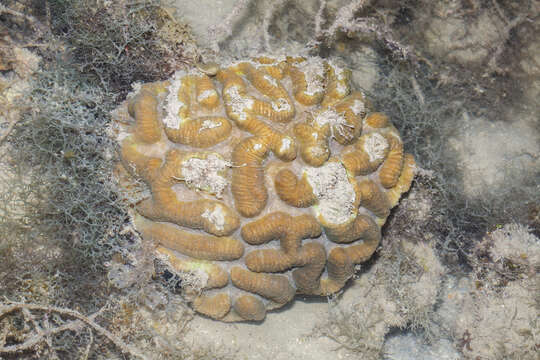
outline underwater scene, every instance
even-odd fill
[[[273,0],[3,0],[0,4],[0,359],[289,360],[540,359],[540,1],[532,0]]]

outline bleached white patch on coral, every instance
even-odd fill
[[[343,115],[336,112],[336,111],[332,109],[328,109],[322,112],[321,112],[315,116],[314,120],[319,127],[323,127],[325,125],[329,123],[332,126],[346,124],[346,120],[344,116]]]
[[[198,98],[197,96],[197,101],[200,102],[201,102],[213,96],[217,96],[217,94],[215,90],[211,89],[207,90],[206,90],[199,94]]]
[[[276,79],[269,75],[265,74],[264,76],[263,74],[263,78],[271,84],[272,86],[277,87],[278,87],[278,83],[277,83]]]
[[[289,111],[291,108],[290,104],[288,103],[286,99],[282,98],[280,98],[275,101],[272,102],[272,109],[279,112],[284,111]]]
[[[182,122],[178,114],[180,110],[185,104],[178,99],[178,95],[182,82],[185,72],[177,71],[171,80],[168,90],[169,92],[166,99],[165,112],[166,116],[163,120],[164,125],[169,128],[174,129],[179,129]]]
[[[339,82],[337,85],[336,90],[340,95],[344,95],[348,93],[348,88],[343,83]]]
[[[330,129],[333,138],[334,136],[334,131],[336,131],[345,138],[346,138],[352,135],[344,131],[347,128],[352,126],[348,124],[344,115],[339,113],[332,109],[328,109],[316,115],[314,119],[315,123],[320,127],[322,127],[327,124],[330,124]]]
[[[219,127],[222,125],[218,122],[217,122],[210,120],[205,120],[202,125],[199,129],[198,131],[199,133],[203,131],[203,130],[210,129],[218,127]]]
[[[318,157],[323,155],[329,152],[328,148],[323,148],[318,146],[316,147],[312,147],[310,150],[310,151],[313,156]]]
[[[318,133],[316,132],[312,132],[312,134],[311,134],[314,140],[317,140],[318,138]]]
[[[256,150],[260,150],[262,147],[263,146],[259,143],[257,143],[254,145],[254,149]]]
[[[292,143],[292,140],[288,137],[284,138],[283,137],[279,151],[282,152],[283,152],[289,149]]]
[[[338,80],[344,80],[345,78],[345,73],[344,68],[343,68],[335,63],[334,61],[329,61],[329,65],[331,66],[334,71],[335,75]]]
[[[208,219],[211,223],[215,225],[216,229],[220,231],[224,229],[225,221],[225,217],[224,212],[222,206],[218,205],[217,204],[211,212],[208,208],[205,210],[201,216],[206,219]]]
[[[387,149],[389,145],[387,141],[381,134],[375,132],[369,134],[364,137],[363,148],[364,152],[369,156],[369,161],[372,162],[379,160],[383,158]]]
[[[247,119],[247,115],[245,111],[253,108],[254,102],[251,98],[242,96],[239,91],[238,86],[231,86],[224,92],[227,96],[227,102],[232,108],[233,113],[238,115],[242,121]]]
[[[305,78],[307,86],[305,93],[311,96],[324,91],[324,78],[325,70],[323,61],[320,58],[312,57],[306,59],[306,61],[302,62],[297,65],[301,71],[305,74]]]
[[[188,186],[214,194],[216,197],[221,198],[228,183],[227,179],[222,174],[231,164],[216,154],[211,154],[205,159],[193,157],[183,162],[181,170],[183,179]]]
[[[311,185],[313,192],[319,201],[317,208],[320,216],[327,222],[333,224],[341,224],[350,220],[357,213],[354,204],[356,195],[353,187],[348,178],[346,170],[342,164],[338,162],[329,162],[318,168],[309,168],[305,170],[309,184]]]
[[[358,115],[365,112],[365,103],[357,99],[355,99],[352,106],[349,108],[353,111],[354,115]]]
[[[349,91],[349,87],[342,81],[346,80],[346,73],[344,69],[345,68],[343,68],[332,61],[327,62],[333,70],[336,78],[338,81],[337,85],[336,90],[340,95],[346,95]]]

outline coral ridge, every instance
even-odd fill
[[[287,57],[275,58],[264,56],[221,66],[214,64],[211,71],[194,70],[178,72],[170,80],[140,86],[118,112],[134,120],[118,122],[117,133],[120,142],[123,171],[148,185],[150,196],[137,204],[134,216],[136,227],[145,239],[157,244],[156,253],[177,273],[191,274],[200,280],[184,286],[195,310],[212,318],[226,321],[263,320],[268,310],[280,307],[292,300],[295,294],[329,295],[341,290],[353,273],[354,265],[368,260],[380,244],[381,227],[403,193],[409,189],[414,173],[414,159],[403,151],[403,144],[396,129],[384,114],[374,112],[362,93],[354,90],[350,83],[351,72],[321,58]]]

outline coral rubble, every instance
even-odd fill
[[[368,260],[379,245],[382,225],[402,194],[409,189],[415,170],[414,159],[403,151],[403,144],[396,129],[384,114],[374,112],[362,93],[350,88],[350,71],[318,58],[290,57],[261,57],[216,67],[213,71],[203,71],[204,67],[186,72],[178,72],[168,81],[141,85],[116,112],[123,171],[148,185],[152,197],[143,200],[136,206],[135,225],[145,239],[156,243],[158,255],[178,273],[195,273],[201,280],[195,290],[185,287],[195,310],[210,317],[224,321],[263,320],[267,310],[278,308],[291,301],[295,294],[329,295],[341,290],[354,271],[354,265]]]

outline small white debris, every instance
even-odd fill
[[[305,80],[307,84],[306,94],[311,96],[324,91],[324,79],[325,71],[324,64],[320,58],[312,57],[305,61],[298,64],[299,69],[305,74]]]
[[[258,150],[262,149],[262,145],[260,143],[256,143],[253,148],[255,149],[253,150]]]
[[[365,113],[365,103],[357,99],[355,99],[352,106],[350,108],[354,114],[354,115],[358,115],[364,113]]]
[[[225,93],[227,96],[226,98],[228,105],[232,107],[232,112],[240,117],[241,120],[247,120],[247,115],[245,110],[249,110],[253,108],[254,102],[251,98],[242,96],[239,91],[239,88],[236,86],[232,86],[227,89]]]
[[[215,195],[217,198],[221,198],[225,189],[228,184],[227,180],[222,174],[225,170],[231,166],[230,162],[225,160],[216,154],[211,154],[205,159],[193,157],[183,162],[182,165],[181,172],[186,185]]]
[[[312,188],[315,195],[318,199],[319,203],[317,207],[320,214],[324,220],[332,224],[341,224],[350,220],[357,213],[354,204],[356,195],[352,185],[349,181],[346,170],[342,164],[338,162],[329,162],[318,168],[311,168],[306,169],[307,179]]]
[[[372,162],[379,160],[383,158],[387,149],[389,145],[386,139],[380,134],[375,132],[369,134],[364,137],[363,149],[365,153],[367,153],[369,157],[369,161]]]
[[[178,94],[182,84],[182,79],[185,73],[178,70],[174,75],[168,88],[169,92],[166,99],[165,112],[166,116],[163,120],[164,125],[168,128],[175,129],[179,129],[182,121],[178,114],[180,110],[185,104],[181,102],[178,98]]]
[[[218,205],[216,205],[211,213],[210,210],[206,209],[203,214],[201,214],[202,217],[208,220],[213,224],[215,225],[216,229],[220,231],[224,229],[225,222],[225,218],[222,206]]]

